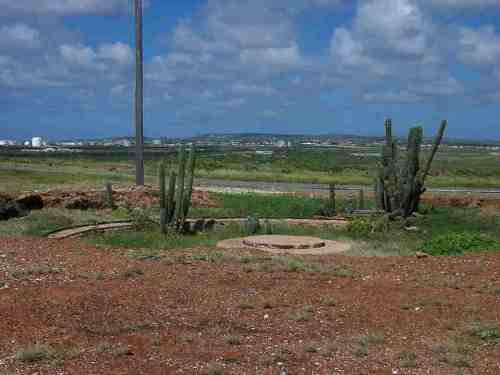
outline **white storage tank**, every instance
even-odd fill
[[[32,147],[37,148],[41,148],[43,144],[43,141],[41,137],[33,137],[31,143]]]

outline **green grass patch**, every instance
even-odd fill
[[[500,250],[500,241],[493,237],[486,234],[474,232],[469,232],[453,233],[454,232],[433,237],[427,240],[422,244],[421,249],[425,253],[436,256],[447,255],[462,255],[467,252],[481,251],[496,250]]]
[[[220,208],[195,208],[191,210],[190,215],[197,217],[206,217],[229,218],[254,216],[262,218],[311,218],[318,213],[321,208],[326,204],[326,200],[318,198],[312,198],[294,195],[276,194],[271,195],[251,193],[233,194],[227,194],[219,193],[213,195]]]
[[[47,275],[56,274],[63,272],[63,269],[55,267],[52,267],[48,265],[39,265],[37,266],[32,266],[28,268],[20,270],[15,271],[11,273],[11,277],[17,279],[23,279],[28,278],[31,276],[43,276]]]
[[[84,211],[78,210],[71,210],[56,208],[49,208],[37,211],[32,211],[28,216],[9,220],[10,221],[0,222],[0,235],[11,236],[45,236],[54,231],[74,226],[95,224],[99,222],[112,221],[117,219],[111,214],[107,214],[93,210],[88,210]]]

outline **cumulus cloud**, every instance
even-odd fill
[[[490,65],[500,62],[500,36],[495,31],[494,26],[484,26],[477,29],[473,29],[464,27],[460,29],[460,38],[459,43],[460,47],[459,56],[462,62],[469,64]]]
[[[448,52],[447,44],[452,42],[445,33],[439,33],[439,26],[432,22],[432,17],[423,10],[415,0],[368,0],[359,3],[351,27],[340,27],[335,30],[330,43],[331,63],[330,77],[323,78],[325,82],[331,81],[334,85],[342,81],[341,76],[352,78],[344,78],[343,82],[350,79],[347,83],[359,91],[366,91],[359,97],[368,101],[387,101],[391,99],[395,102],[412,102],[421,100],[423,97],[460,95],[463,91],[463,87],[447,68]],[[389,78],[393,88],[385,91],[382,95],[375,95],[370,87]]]
[[[133,52],[129,45],[119,42],[115,43],[111,43],[101,44],[96,51],[91,47],[80,44],[74,45],[69,45],[65,44],[60,46],[60,53],[63,59],[67,62],[76,65],[89,67],[93,67],[98,69],[103,68],[102,62],[106,61],[111,63],[115,63],[121,65],[127,65],[132,63],[133,59]]]
[[[110,13],[118,11],[124,11],[131,7],[128,0],[14,0],[0,0],[0,6],[2,9],[2,14],[6,15],[19,13],[23,14],[41,14],[64,15],[100,13]]]
[[[464,8],[485,7],[500,7],[500,0],[430,0],[431,4],[435,6],[453,8]]]
[[[97,56],[102,59],[111,61],[121,65],[128,65],[132,63],[134,58],[134,54],[130,46],[127,44],[119,42],[114,43],[108,43],[100,45],[98,48]]]
[[[377,92],[366,92],[362,94],[362,99],[367,102],[382,103],[414,103],[424,100],[421,96],[406,90],[401,90],[399,91]]]
[[[279,69],[285,69],[300,65],[302,60],[297,44],[295,44],[288,47],[276,48],[248,49],[242,50],[239,56],[242,63],[251,65],[258,64]]]
[[[10,25],[6,25],[0,28],[0,46],[17,49],[18,48],[22,49],[26,48],[30,49],[39,47],[41,43],[40,39],[40,35],[39,31],[23,23],[18,22]]]
[[[262,95],[269,96],[273,95],[277,93],[277,91],[269,85],[260,85],[248,83],[240,83],[242,82],[233,84],[231,88],[232,92],[239,94],[252,95]]]

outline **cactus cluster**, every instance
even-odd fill
[[[434,141],[431,153],[423,168],[421,166],[421,147],[423,139],[423,132],[422,127],[415,127],[410,129],[408,137],[407,151],[405,155],[399,155],[399,150],[397,144],[392,135],[392,122],[388,118],[385,123],[385,144],[382,150],[382,158],[375,186],[377,207],[394,217],[399,216],[408,217],[418,210],[421,196],[425,191],[425,180],[429,172],[435,156],[442,141],[447,124],[447,121],[442,121],[439,131]]]
[[[181,146],[179,152],[178,171],[171,170],[168,179],[169,182],[168,191],[166,187],[166,166],[164,162],[160,164],[159,173],[160,197],[160,229],[162,233],[167,233],[168,228],[174,228],[180,232],[184,231],[186,220],[191,204],[191,199],[193,188],[196,159],[196,151],[193,145],[188,155],[185,147]]]

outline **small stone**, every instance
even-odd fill
[[[418,232],[419,230],[419,228],[415,226],[409,226],[404,228],[406,229],[404,230],[411,232]]]
[[[28,210],[38,210],[43,208],[44,207],[44,203],[42,198],[39,194],[29,193],[28,194],[24,194],[16,198],[16,202],[24,207]]]
[[[429,257],[429,254],[422,252],[417,252],[416,255],[417,258],[420,259]]]

